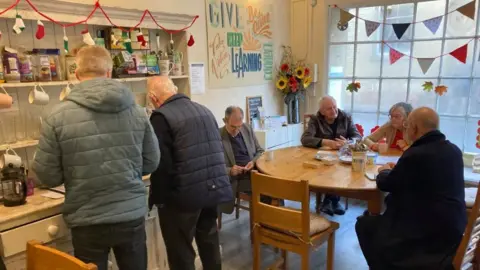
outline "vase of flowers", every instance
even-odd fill
[[[288,110],[288,122],[291,124],[300,122],[299,104],[299,100],[303,100],[307,89],[310,85],[312,81],[312,77],[310,75],[310,70],[303,61],[294,62],[292,56],[290,47],[284,47],[284,53],[280,67],[277,72],[276,87],[284,96],[284,100]]]

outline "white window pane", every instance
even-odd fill
[[[352,82],[352,80],[332,79],[329,80],[329,85],[328,94],[336,99],[338,108],[348,111],[352,110],[351,109],[351,101],[352,95],[349,91],[345,91],[348,84]]]
[[[331,11],[330,20],[330,42],[341,42],[354,41],[355,37],[355,22],[356,18],[353,18],[348,24],[348,28],[344,31],[340,31],[337,27],[337,23],[339,22],[340,16],[340,9],[335,8],[331,8],[330,11]],[[349,9],[348,11],[352,14],[356,15],[356,13],[355,9]]]
[[[470,104],[469,115],[471,115],[480,116],[480,79],[474,79],[473,82],[471,91],[470,96]]]
[[[441,54],[441,47],[442,41],[440,40],[438,41],[432,41],[414,42],[413,53],[412,55],[415,57],[428,58],[434,58]],[[417,59],[412,59],[411,76],[418,77],[425,77],[423,76],[432,77],[437,77],[439,73],[440,62],[440,58],[436,58],[431,65],[426,74],[424,74],[419,64]],[[448,55],[444,57],[449,57]]]
[[[470,152],[479,153],[480,151],[476,146],[478,133],[479,126],[478,123],[480,120],[480,118],[470,118],[467,122],[466,132],[465,143],[465,152]]]
[[[480,61],[477,60],[479,60],[480,52],[480,46],[479,48],[480,42],[479,44],[477,40],[477,51],[473,59],[473,64],[475,65],[474,70],[473,76],[476,77],[480,77]],[[473,42],[472,43],[473,45]]]
[[[381,44],[379,43],[377,44],[358,44],[357,47],[356,58],[357,56],[356,62],[355,77],[375,77],[380,75]]]
[[[475,34],[477,14],[475,12],[475,20],[470,19],[459,12],[454,12],[448,15],[446,34],[447,37],[470,36]],[[455,10],[460,7],[472,1],[470,0],[450,0],[448,10],[451,11]],[[478,1],[476,1],[476,10],[478,10]]]
[[[410,3],[412,4],[408,4],[392,5],[387,7],[387,12],[386,23],[409,23],[413,22],[414,3]],[[389,40],[398,40],[398,39],[393,29],[392,25],[385,25],[385,35],[384,40],[388,41]],[[412,39],[413,28],[411,24],[403,35],[401,40],[408,40]]]
[[[408,76],[409,67],[410,61],[410,57],[405,56],[410,54],[411,42],[404,42],[400,43],[393,43],[388,46],[384,46],[383,70],[382,77],[397,77]],[[395,64],[390,64],[389,54],[390,48],[389,46],[396,50],[405,54],[407,54],[394,63]]]
[[[458,76],[467,77],[471,75],[471,68],[473,56],[473,47],[474,43],[473,41],[468,44],[468,51],[466,64],[461,62],[451,55],[447,55],[443,56],[442,71],[442,76]],[[445,40],[445,46],[444,53],[447,54],[464,45],[471,40],[469,39],[462,39],[458,40]]]
[[[349,45],[331,45],[329,52],[329,77],[349,77],[353,76],[354,47],[353,43]]]
[[[436,107],[436,97],[435,93],[431,92],[426,92],[424,91],[422,86],[425,82],[424,80],[414,79],[413,78],[410,82],[410,87],[408,101],[414,108],[416,108],[424,106],[429,107],[435,109]],[[432,80],[433,83],[436,84],[437,80]]]
[[[360,80],[361,88],[358,92],[354,93],[354,106],[353,108],[354,112],[377,112],[378,108],[379,90],[379,80]]]
[[[405,102],[407,98],[407,91],[408,79],[402,79],[401,80],[395,79],[384,79],[382,81],[381,94],[380,111],[384,113],[388,113],[392,105],[393,105],[399,102]]]
[[[439,0],[435,1],[430,1],[422,2],[418,3],[417,8],[417,14],[416,21],[420,22],[426,20],[436,17],[441,16],[445,13],[445,8],[446,0]],[[415,24],[415,39],[422,38],[441,38],[443,34],[444,18],[442,20],[436,33],[434,34],[422,23]]]
[[[383,22],[384,9],[381,7],[368,7],[364,8],[359,8],[359,17],[363,19],[372,21],[377,22]],[[357,40],[362,41],[367,41],[365,40],[374,41],[378,41],[382,40],[383,25],[380,25],[369,37],[366,35],[365,22],[364,20],[358,20],[358,29]]]
[[[361,124],[364,130],[364,135],[366,135],[370,134],[370,130],[377,125],[377,114],[375,113],[354,113],[352,116],[353,122],[356,124]]]
[[[464,133],[465,127],[465,121],[463,118],[445,117],[441,117],[440,120],[440,128],[441,132],[445,134],[448,140],[455,144],[461,149],[463,148]]]
[[[467,106],[470,84],[470,79],[446,79],[441,81],[441,85],[445,85],[449,88],[446,93],[439,97],[438,112],[441,114],[457,115],[462,116],[466,114]]]

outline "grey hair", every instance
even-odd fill
[[[244,114],[243,109],[237,106],[232,106],[234,105],[227,107],[225,111],[225,119],[228,119],[232,114],[235,110],[239,110],[241,113],[243,118]]]
[[[402,108],[405,112],[405,116],[408,117],[409,115],[413,110],[413,108],[411,104],[403,102],[399,102],[395,104],[390,108],[389,112],[390,116],[394,110],[398,108]]]
[[[318,103],[319,105],[319,110],[321,110],[321,108],[323,101],[328,100],[330,100],[336,104],[336,100],[331,96],[327,95],[323,96],[319,99]]]

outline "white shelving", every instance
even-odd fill
[[[19,141],[14,143],[8,144],[1,144],[0,147],[0,151],[4,151],[9,148],[14,149],[24,148],[38,145],[39,140],[25,140],[23,141]]]
[[[52,81],[50,82],[30,82],[10,83],[6,83],[0,84],[2,86],[6,88],[27,87],[32,87],[36,85],[47,86],[63,86],[68,84],[70,82],[66,81]],[[145,81],[150,77],[137,77],[133,78],[118,78],[114,80],[117,80],[123,82],[132,82]],[[173,80],[186,79],[190,77],[187,75],[183,75],[179,76],[171,76],[169,77]],[[71,81],[70,84],[75,84],[80,83],[77,81]]]

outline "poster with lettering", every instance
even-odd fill
[[[222,88],[264,84],[274,77],[272,27],[271,23],[273,8],[270,1],[232,0],[206,0],[207,10],[208,61],[209,88]]]

